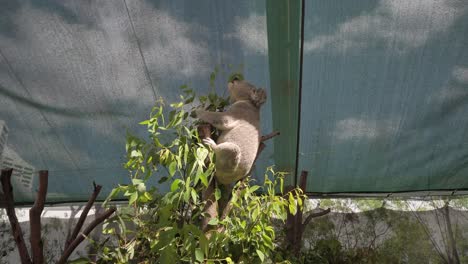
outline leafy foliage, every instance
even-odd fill
[[[168,110],[162,99],[153,107],[149,119],[139,123],[146,126],[149,133],[149,139],[143,139],[128,133],[126,146],[127,160],[125,167],[130,171],[131,184],[118,186],[112,190],[106,202],[123,195],[127,199],[127,203],[119,208],[118,213],[105,224],[104,233],[109,236],[108,240],[98,245],[98,263],[261,263],[273,257],[277,243],[272,221],[273,217],[285,221],[288,210],[296,212],[303,199],[300,192],[295,190],[283,197],[283,174],[268,168],[262,185],[255,185],[254,180],[247,178],[237,183],[232,189],[230,203],[231,210],[225,215],[210,220],[209,224],[213,227],[209,233],[204,233],[201,229],[201,221],[205,216],[204,209],[206,202],[203,198],[203,193],[214,178],[214,153],[201,143],[198,133],[196,120],[191,118],[195,103],[204,108],[213,111],[223,111],[229,101],[212,93],[207,96],[196,97],[194,92],[187,86],[182,86],[180,101],[169,105]],[[168,192],[159,192],[155,186],[149,186],[148,180],[157,176],[159,184],[169,186]],[[221,199],[222,189],[216,189],[215,196],[217,200]],[[280,189],[280,196],[275,192]]]

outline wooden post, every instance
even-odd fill
[[[48,171],[42,169],[39,173],[39,187],[34,205],[29,211],[30,223],[30,241],[31,245],[32,259],[34,264],[44,264],[43,248],[43,244],[41,236],[41,215],[44,208],[46,197],[48,185]]]
[[[328,214],[330,212],[330,208],[318,212],[309,214],[303,222],[303,210],[298,209],[296,214],[294,216],[288,211],[286,223],[286,238],[287,248],[291,250],[295,254],[299,254],[302,244],[302,240],[305,228],[310,222],[314,218]],[[306,188],[308,173],[307,171],[302,171],[300,176],[299,187],[304,194],[306,192]],[[291,191],[294,188],[290,187],[287,192]]]
[[[1,178],[2,188],[4,195],[5,200],[6,210],[12,230],[13,236],[19,252],[20,258],[22,264],[31,264],[32,262],[30,257],[24,240],[22,231],[15,212],[14,204],[13,189],[11,183],[11,177],[13,169],[1,170]]]

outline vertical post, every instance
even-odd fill
[[[319,217],[327,214],[330,212],[330,208],[313,213],[309,213],[303,221],[304,214],[303,212],[304,208],[298,208],[297,213],[293,216],[288,210],[286,225],[286,229],[287,233],[286,236],[287,244],[287,248],[291,250],[294,255],[300,254],[301,249],[302,245],[302,240],[303,236],[306,226],[310,223],[313,218]],[[305,193],[307,182],[308,172],[302,170],[299,183],[299,188]]]
[[[273,128],[282,132],[282,136],[276,138],[274,142],[274,156],[276,167],[282,171],[288,172],[290,176],[285,179],[285,185],[294,186],[295,184],[297,155],[298,151],[297,147],[299,128],[300,68],[300,50],[301,36],[300,32],[301,24],[301,0],[266,0],[269,66],[273,121]]]
[[[39,187],[36,199],[33,206],[29,211],[30,221],[30,239],[32,255],[32,259],[34,264],[40,264],[44,263],[43,248],[43,243],[41,235],[41,215],[44,208],[47,193],[48,183],[48,170],[40,170],[39,173]]]
[[[303,220],[303,210],[298,209],[295,215],[292,215],[288,210],[286,226],[287,230],[287,237],[289,249],[295,254],[299,254],[302,244],[302,237],[304,229],[303,223],[302,218]],[[300,181],[300,188],[304,191],[307,180],[308,172],[306,171],[302,171]]]

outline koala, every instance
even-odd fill
[[[230,94],[231,106],[226,112],[212,112],[201,110],[196,110],[196,114],[198,118],[214,126],[221,132],[219,137],[216,142],[209,138],[202,140],[205,144],[211,146],[215,153],[216,159],[215,163],[216,171],[215,176],[219,183],[226,185],[233,183],[245,177],[250,171],[256,157],[260,140],[260,107],[266,100],[266,93],[264,89],[258,88],[245,81],[235,79],[228,83],[228,90]]]

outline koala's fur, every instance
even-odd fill
[[[227,84],[232,104],[227,112],[210,112],[202,110],[197,110],[196,113],[198,118],[211,124],[222,132],[221,133],[216,143],[211,139],[205,139],[204,143],[210,145],[215,152],[216,158],[216,177],[219,183],[228,185],[241,179],[247,175],[250,171],[255,159],[260,141],[260,107],[266,100],[266,93],[264,89],[258,88],[245,81],[235,80]]]

